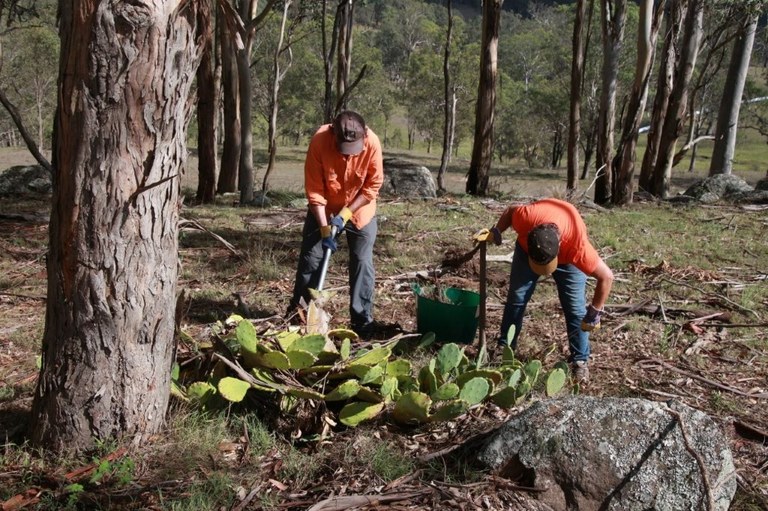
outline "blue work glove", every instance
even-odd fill
[[[498,246],[501,245],[502,241],[502,237],[501,233],[498,228],[497,229],[495,226],[490,229],[494,244]]]
[[[323,249],[330,249],[333,254],[338,248],[336,236],[334,236],[335,226],[329,225],[321,226],[320,229],[322,239],[321,240]]]
[[[337,234],[340,234],[344,229],[346,224],[352,216],[352,211],[348,207],[344,207],[338,214],[332,217],[330,221],[330,225],[335,226],[337,230]]]
[[[591,305],[589,305],[586,313],[581,323],[581,330],[587,332],[599,329],[601,324],[600,322],[601,318],[601,314],[605,311],[600,309],[597,309]]]

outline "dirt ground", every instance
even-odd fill
[[[734,326],[670,309],[644,310],[642,306],[634,311],[612,308],[601,332],[594,337],[593,378],[585,392],[597,396],[628,396],[659,400],[676,399],[709,413],[728,436],[738,471],[739,492],[733,509],[744,511],[768,509],[768,386],[765,351],[741,340]],[[9,439],[20,439],[28,417],[32,391],[37,375],[35,355],[42,333],[45,308],[45,258],[47,239],[47,222],[29,219],[0,219],[0,259],[7,270],[0,278],[0,436]],[[263,213],[245,210],[241,213],[248,232],[226,237],[238,250],[255,249],[247,239],[268,233],[278,240],[269,250],[277,268],[274,278],[250,279],[229,250],[205,233],[187,234],[182,244],[182,258],[190,261],[199,258],[202,269],[226,275],[223,286],[233,291],[242,291],[246,302],[259,305],[251,310],[255,317],[282,314],[290,291],[296,248],[284,239],[298,235],[304,211],[300,209],[280,208]],[[413,494],[393,509],[490,509],[515,509],[516,493],[492,478],[472,485],[441,485],[412,476],[396,485],[376,486],[367,473],[347,474],[345,479],[358,480],[359,491]],[[519,357],[540,359],[547,366],[566,356],[566,344],[557,299],[551,282],[544,282],[531,306],[530,315],[550,320],[529,322]],[[377,434],[414,448],[414,455],[431,453],[461,441],[473,433],[504,420],[508,415],[489,409],[472,414],[447,427],[404,437],[383,427]],[[416,300],[410,287],[417,270],[425,270],[424,264],[402,273],[384,273],[377,276],[377,318],[414,332]],[[654,286],[666,279],[684,288],[715,281],[748,281],[753,276],[736,270],[717,275],[693,268],[651,267],[638,262],[620,271],[619,278],[652,297]],[[419,233],[390,231],[383,237],[381,258],[395,257],[411,243],[430,243],[434,262],[458,249],[450,235],[427,238]],[[200,296],[190,302],[185,315],[190,334],[197,335],[213,320],[238,310],[236,301],[217,300],[207,301]],[[500,262],[489,265],[488,323],[495,328],[500,322],[508,267]],[[475,290],[479,281],[479,265],[476,258],[439,278],[441,285]],[[535,175],[528,180],[516,179],[507,182],[527,195],[548,195],[554,191],[553,184],[542,185]],[[0,212],[29,214],[46,210],[46,201],[5,201]],[[313,495],[305,488],[292,488],[304,498],[281,496],[282,509],[306,509]],[[0,169],[15,164],[34,163],[25,151],[0,150]],[[195,291],[205,290],[206,283],[201,275],[186,275],[179,286]],[[282,174],[279,183],[290,183],[295,190],[300,174],[297,155],[288,173]],[[314,485],[326,485],[325,496],[338,490],[330,472]],[[461,210],[458,201],[449,196],[435,202],[436,207]],[[328,286],[343,293],[345,283],[343,275],[331,274]],[[449,187],[458,193],[463,185],[462,174],[451,174]],[[329,309],[342,322],[347,311],[338,302]],[[754,323],[768,335],[764,307]],[[665,356],[659,356],[659,338],[669,339]],[[724,297],[713,293],[714,307],[728,306]],[[632,315],[653,318],[638,325]],[[0,479],[17,482],[12,474],[0,474]],[[382,209],[395,208],[398,204],[386,203]],[[676,182],[678,188],[686,187],[686,180]],[[194,187],[192,178],[184,186]],[[489,328],[489,339],[496,333]]]

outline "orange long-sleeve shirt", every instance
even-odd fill
[[[328,215],[335,215],[345,206],[349,205],[359,194],[371,201],[356,211],[350,219],[356,227],[361,228],[370,222],[376,211],[376,200],[384,179],[382,150],[379,138],[371,129],[367,128],[363,151],[356,155],[345,156],[338,151],[332,125],[322,125],[313,136],[310,142],[304,166],[306,195],[310,205],[324,205]]]
[[[586,226],[577,209],[571,203],[551,198],[537,201],[524,206],[514,207],[512,211],[511,225],[518,235],[518,242],[527,253],[527,238],[530,231],[539,224],[552,223],[557,225],[560,236],[560,244],[558,259],[558,264],[572,264],[588,275],[592,275],[601,259],[588,238]]]

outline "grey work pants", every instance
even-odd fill
[[[349,221],[342,234],[347,233],[338,240],[340,247],[345,236],[349,249],[349,265],[350,323],[353,328],[359,328],[373,321],[373,301],[375,282],[375,274],[373,262],[373,249],[377,233],[377,220],[375,216],[368,224],[359,230]],[[320,231],[315,216],[308,212],[303,228],[301,248],[292,299],[289,308],[298,307],[302,296],[307,304],[311,298],[308,290],[317,286],[319,275],[319,269],[323,255]]]

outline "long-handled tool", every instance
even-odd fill
[[[487,289],[486,257],[487,241],[481,241],[479,244],[480,248],[479,252],[480,256],[479,267],[480,278],[479,293],[480,302],[479,307],[479,344],[481,349],[487,349],[486,340],[486,311]]]
[[[320,272],[318,282],[316,289],[318,291],[322,291],[326,277],[332,252],[331,248],[325,248],[319,271]],[[334,239],[337,233],[337,229],[335,226],[331,226],[331,237]]]
[[[325,298],[322,293],[331,257],[333,251],[329,248],[325,248],[319,270],[319,275],[316,289],[310,289],[310,294],[313,296],[307,308],[307,333],[318,333],[325,334],[329,328],[330,316],[322,309]],[[331,225],[331,237],[335,238],[337,234],[337,228]]]

